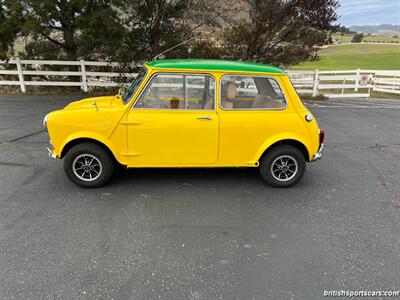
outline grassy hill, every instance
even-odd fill
[[[364,34],[364,38],[363,41],[366,42],[371,42],[390,43],[400,43],[400,37],[394,38],[396,37],[391,37],[380,35],[368,35]],[[341,43],[347,43],[351,42],[352,37],[353,39],[354,34],[346,34],[342,35],[338,34],[334,34],[332,37],[333,39],[338,41]]]
[[[330,46],[320,50],[319,54],[320,59],[316,61],[306,62],[289,68],[287,69],[308,70],[316,69],[323,70],[354,69],[360,68],[365,69],[400,70],[400,45],[374,44],[352,44],[350,45],[342,45]]]
[[[380,25],[366,25],[352,26],[351,25],[350,30],[357,32],[363,32],[364,34],[381,35],[388,36],[388,37],[396,35],[400,36],[400,25],[388,24],[382,24]]]

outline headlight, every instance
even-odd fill
[[[43,128],[45,129],[47,124],[48,114],[44,117],[43,122]]]

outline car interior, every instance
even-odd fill
[[[228,79],[222,79],[221,92],[222,92],[221,103],[221,107],[227,109],[246,109],[269,108],[283,108],[287,105],[285,99],[277,83],[266,77],[254,77],[232,76],[228,76]],[[277,86],[273,87],[273,82]]]
[[[162,83],[165,87],[161,87],[159,82],[153,82],[156,84],[150,84],[135,105],[138,108],[146,108],[177,109],[201,109],[205,110],[214,108],[214,84],[211,85],[212,78],[208,76],[200,76],[196,79],[191,78],[193,82],[183,84],[179,83],[174,83],[169,86],[169,83]],[[185,86],[186,92],[183,91],[183,86]]]

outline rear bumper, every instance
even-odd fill
[[[314,154],[311,160],[313,162],[321,159],[322,157],[323,152],[324,148],[324,144],[322,143],[319,148],[317,153]]]

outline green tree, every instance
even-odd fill
[[[0,58],[6,58],[9,51],[13,49],[13,44],[15,39],[17,35],[21,30],[21,26],[20,21],[22,18],[22,6],[16,1],[4,0],[0,0]]]
[[[353,34],[357,33],[344,26],[340,26],[338,27],[337,28],[337,32],[341,33],[342,34]]]
[[[122,10],[124,15],[123,24],[126,29],[122,40],[121,47],[115,54],[114,58],[119,61],[128,62],[143,62],[151,59],[156,55],[192,37],[194,33],[192,25],[188,21],[186,14],[189,8],[189,1],[185,0],[177,0],[173,1],[167,0],[122,0]],[[169,52],[165,56],[172,57],[184,56],[187,52],[187,45],[183,45]]]
[[[316,58],[319,45],[329,43],[329,32],[336,28],[331,24],[338,19],[335,11],[338,6],[338,1],[333,0],[243,0],[245,17],[232,23],[225,31],[225,46],[227,58],[268,63],[284,66],[295,64],[302,61]]]
[[[126,63],[142,63],[176,45],[183,44],[164,54],[166,58],[217,58],[254,61],[285,66],[305,60],[316,58],[319,45],[329,42],[330,32],[336,28],[332,24],[338,19],[335,11],[338,6],[338,0],[238,0],[234,1],[192,0],[26,0],[16,1],[19,5],[21,12],[11,7],[12,0],[0,0],[4,3],[8,2],[6,14],[0,20],[11,23],[10,10],[21,16],[20,28],[10,32],[8,40],[1,35],[2,42],[8,49],[15,31],[21,32],[29,37],[30,43],[26,49],[29,58],[65,58],[73,60],[81,57],[111,59]]]
[[[118,20],[116,11],[109,6],[114,5],[118,5],[118,2],[109,0],[43,0],[39,1],[35,0],[8,1],[2,2],[2,9],[10,12],[8,17],[4,21],[7,26],[12,26],[13,22],[12,16],[19,12],[21,16],[18,21],[19,25],[10,35],[15,37],[16,31],[25,34],[30,41],[30,54],[34,56],[43,57],[53,56],[54,52],[59,53],[60,58],[66,58],[70,60],[76,60],[80,56],[100,50],[107,50],[112,52],[122,34],[123,30],[122,26]],[[2,36],[1,41],[6,40]]]
[[[355,34],[352,38],[351,42],[354,43],[361,43],[363,41],[364,37],[363,33],[358,33],[360,34]]]

